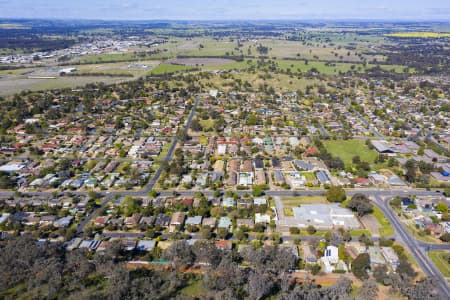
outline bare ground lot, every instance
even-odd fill
[[[371,215],[366,215],[361,218],[360,219],[365,228],[369,230],[372,236],[379,236],[379,231],[380,225],[376,219],[376,218]]]
[[[191,66],[201,66],[216,65],[220,65],[227,64],[235,62],[235,61],[230,59],[214,58],[204,58],[198,57],[200,58],[176,58],[168,60],[167,63],[178,65]]]

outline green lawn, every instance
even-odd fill
[[[157,162],[161,162],[165,159],[173,141],[171,140],[169,141],[164,143],[160,153],[158,157],[154,160]]]
[[[214,124],[214,120],[212,119],[205,120],[201,119],[199,121],[203,128],[206,129],[212,128]]]
[[[384,215],[382,211],[376,206],[373,206],[373,212],[372,214],[377,220],[381,226],[379,229],[379,232],[380,236],[385,237],[390,236],[394,234],[394,230],[390,223]]]
[[[315,180],[316,178],[317,177],[313,174],[315,173],[309,172],[302,172],[301,175],[305,176],[306,180]]]
[[[200,136],[199,139],[200,144],[204,146],[207,146],[208,144],[208,138],[207,140],[206,136]]]
[[[428,253],[428,254],[430,258],[438,269],[439,269],[443,276],[446,277],[447,281],[449,281],[450,273],[450,265],[449,263],[450,253],[449,251],[445,251],[433,250]]]
[[[358,237],[361,236],[363,234],[364,234],[369,237],[371,236],[371,234],[369,230],[365,229],[353,229],[355,230],[350,230],[351,237],[352,236]]]
[[[304,196],[300,197],[282,197],[281,200],[284,206],[289,207],[296,207],[301,205],[302,204],[310,204],[323,203],[327,204],[329,203],[325,197],[323,196]]]
[[[366,146],[364,141],[358,140],[332,140],[330,141],[325,141],[323,142],[327,150],[334,156],[340,157],[344,162],[346,166],[353,165],[352,160],[354,156],[359,156],[362,161],[366,161],[372,164],[378,155],[376,151],[370,149]]]
[[[288,207],[283,209],[284,211],[285,216],[294,216],[292,208]]]

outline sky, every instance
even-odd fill
[[[52,0],[0,0],[0,18],[45,18],[70,19],[134,20],[271,20],[277,20],[286,19],[290,20],[333,19],[398,20],[433,20],[450,21],[450,1],[446,0],[308,0],[183,0]]]

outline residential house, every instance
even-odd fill
[[[214,229],[216,225],[216,218],[211,217],[209,218],[204,218],[202,222],[202,226],[205,227],[211,227],[209,228]]]
[[[231,241],[227,240],[217,240],[215,244],[216,248],[223,251],[228,251],[232,250],[232,245],[233,245]]]
[[[230,218],[228,217],[221,217],[219,220],[218,228],[221,228],[228,229],[232,226],[232,222]]]
[[[124,224],[129,227],[133,227],[138,225],[140,220],[142,216],[141,214],[136,213],[131,216],[126,218]]]
[[[326,248],[323,258],[321,256],[321,260],[324,267],[324,272],[327,273],[331,273],[335,270],[335,266],[333,266],[339,262],[338,249],[337,247],[331,245]]]
[[[172,216],[170,223],[170,230],[171,232],[175,231],[176,227],[178,226],[182,226],[184,223],[186,215],[184,212],[175,212]]]
[[[156,245],[156,241],[154,240],[141,240],[137,243],[136,250],[141,251],[150,252],[154,249]]]
[[[399,257],[391,247],[381,247],[381,252],[385,260],[389,263],[391,267],[395,270],[400,263]]]
[[[247,218],[245,219],[237,219],[236,221],[236,225],[238,228],[242,228],[243,227],[249,229],[253,229],[254,227],[254,223],[255,223],[253,219]]]

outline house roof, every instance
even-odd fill
[[[156,241],[152,240],[140,240],[137,245],[136,250],[143,251],[152,251],[153,249],[156,245]]]
[[[187,225],[200,225],[202,221],[202,216],[193,216],[195,217],[191,217],[187,218],[186,222],[184,223]]]
[[[231,227],[232,223],[231,219],[228,217],[221,217],[219,220],[219,222],[218,227],[221,228],[227,228]]]

